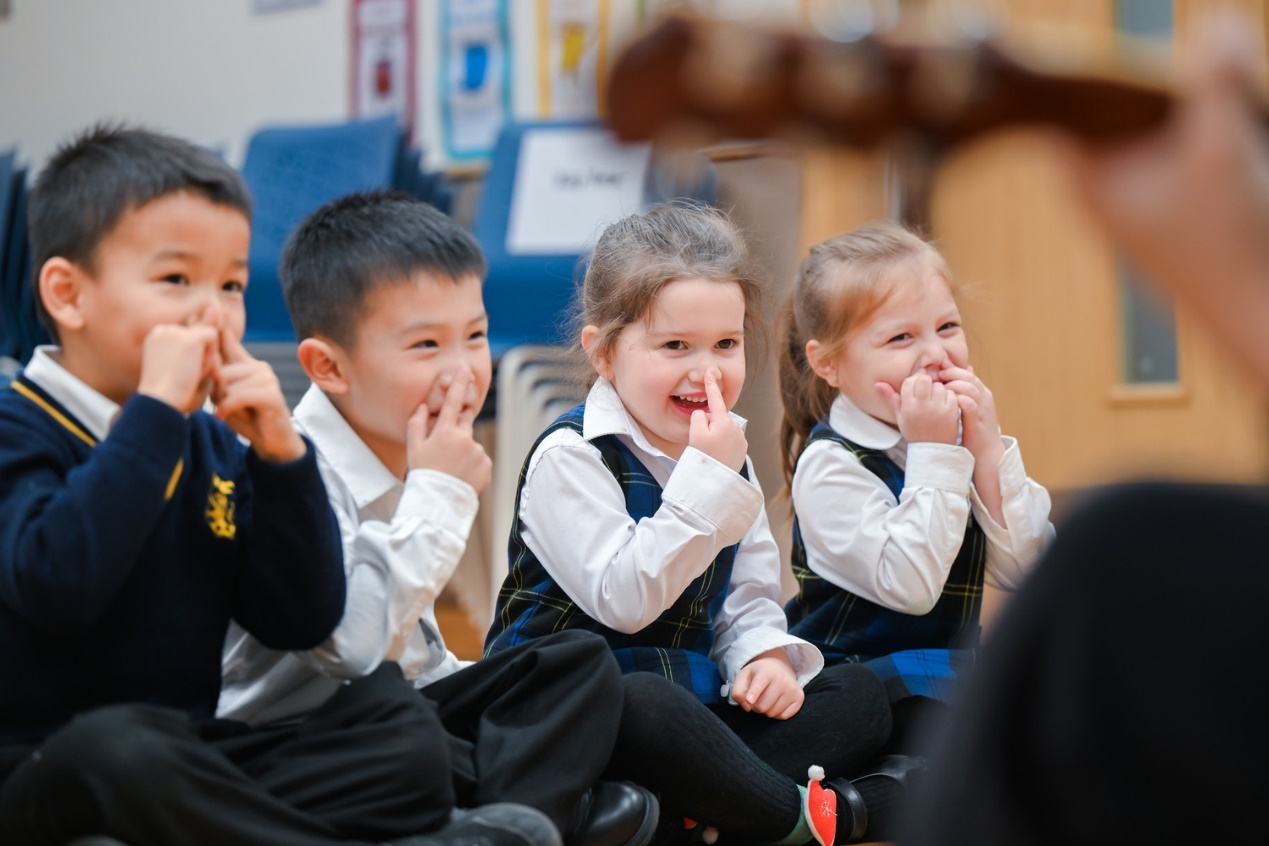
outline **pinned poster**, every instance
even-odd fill
[[[608,67],[610,0],[538,0],[538,15],[539,115],[546,119],[587,119],[597,117],[604,113],[603,82]]]
[[[407,135],[412,134],[415,109],[415,74],[416,52],[415,23],[415,0],[354,0],[353,15],[352,71],[353,116],[360,118],[372,118],[395,113]]]
[[[508,48],[508,10],[505,0],[445,0],[442,5],[441,72],[442,136],[447,157],[453,162],[487,158],[491,153],[499,132],[510,115],[510,94]]]

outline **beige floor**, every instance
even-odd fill
[[[435,607],[437,619],[447,646],[461,659],[474,660],[479,659],[485,632],[478,630],[462,606],[448,593],[443,593]]]

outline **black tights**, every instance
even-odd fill
[[[723,834],[750,841],[776,841],[791,833],[802,811],[798,785],[805,785],[809,766],[821,765],[829,777],[851,776],[878,753],[890,733],[890,708],[881,681],[868,669],[855,664],[827,668],[805,686],[805,702],[796,716],[784,721],[745,711],[734,705],[706,706],[686,690],[653,673],[636,673],[623,677],[625,699],[621,727],[607,777],[632,780],[660,794],[663,820],[674,826],[683,815],[718,828]]]

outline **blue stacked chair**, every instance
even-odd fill
[[[308,380],[295,357],[296,340],[282,294],[278,272],[279,256],[287,238],[305,216],[333,199],[352,192],[391,187],[400,167],[405,137],[395,116],[370,120],[297,127],[270,127],[257,131],[250,140],[241,170],[254,202],[250,255],[250,281],[245,298],[247,315],[244,343],[254,356],[269,362],[277,373],[288,402],[293,406],[308,387]]]
[[[258,130],[249,141],[242,171],[254,202],[250,264],[250,283],[246,294],[247,316],[246,340],[250,342],[291,342],[295,340],[278,281],[278,261],[285,240],[305,216],[327,202],[348,193],[392,186],[404,137],[395,116],[371,120],[299,127],[275,127]]]
[[[16,330],[15,326],[16,302],[10,295],[6,271],[9,234],[12,215],[12,206],[16,158],[15,151],[0,153],[0,359],[7,359],[16,362]],[[0,380],[4,379],[4,374],[0,372]]]
[[[25,364],[38,344],[49,343],[49,337],[36,316],[33,291],[30,282],[30,248],[26,220],[27,170],[16,166],[14,153],[0,154],[0,355],[5,361],[0,367],[0,371],[7,373],[13,369],[13,363]]]

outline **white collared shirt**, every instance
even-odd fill
[[[314,443],[320,470],[343,537],[348,590],[344,617],[328,642],[307,653],[282,653],[264,647],[235,625],[230,630],[223,661],[224,684],[217,715],[259,725],[299,719],[325,702],[343,681],[370,673],[384,660],[398,661],[406,678],[420,688],[472,663],[459,660],[446,648],[434,612],[434,602],[452,575],[462,555],[478,508],[476,491],[466,482],[435,470],[411,470],[403,483],[373,454],[320,389],[312,385],[294,411],[295,428]]]
[[[750,480],[690,446],[677,461],[651,445],[608,381],[599,378],[587,396],[582,435],[563,429],[548,436],[531,455],[521,496],[519,516],[524,522],[523,539],[555,581],[591,617],[615,631],[631,633],[641,630],[663,613],[727,546],[739,543],[730,585],[720,613],[715,617],[716,637],[711,655],[730,685],[741,668],[758,655],[778,647],[786,648],[801,685],[812,679],[824,664],[818,648],[789,634],[780,602],[780,557],[763,508],[763,495],[747,458]],[[635,522],[627,512],[623,492],[590,440],[611,433],[620,438],[663,488],[662,505],[652,517]]]
[[[21,372],[23,376],[38,386],[64,407],[98,441],[104,440],[120,408],[118,404],[98,392],[62,366],[60,362],[60,347],[52,345],[43,345],[36,348],[30,360]]]
[[[829,426],[862,447],[880,450],[905,471],[904,485],[898,498],[848,450],[828,440],[811,444],[799,457],[792,485],[792,497],[810,569],[831,583],[878,604],[905,613],[926,614],[941,595],[948,574],[963,541],[971,511],[984,531],[987,544],[986,583],[1005,589],[1014,589],[1054,535],[1047,490],[1026,476],[1016,439],[1003,437],[1005,448],[999,469],[1004,527],[994,521],[972,485],[974,458],[963,446],[925,442],[907,443],[897,429],[865,413],[840,393],[829,410]]]

